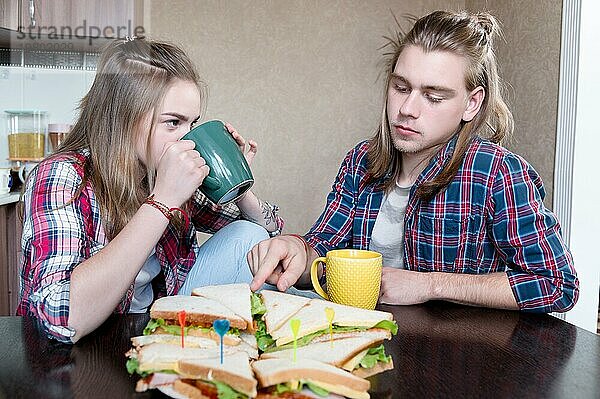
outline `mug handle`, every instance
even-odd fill
[[[18,176],[22,183],[24,184],[26,179],[25,172],[25,163],[23,163],[20,167],[18,171]]]
[[[313,287],[317,294],[318,294],[322,297],[327,300],[329,300],[328,294],[324,291],[320,285],[318,280],[317,269],[318,263],[321,262],[325,263],[327,258],[323,257],[317,257],[313,262],[311,266],[311,280]]]
[[[206,186],[209,190],[218,190],[221,186],[221,184],[219,180],[211,176],[206,176],[202,184]]]

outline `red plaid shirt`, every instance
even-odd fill
[[[20,300],[17,310],[18,315],[31,315],[38,319],[48,335],[62,341],[69,341],[74,332],[68,328],[70,276],[75,267],[98,252],[107,244],[98,204],[89,180],[80,195],[74,197],[75,192],[82,182],[87,154],[73,153],[41,162],[28,181],[24,197],[24,220],[22,240],[22,258]],[[198,190],[189,204],[190,216],[192,222],[185,233],[179,231],[170,224],[155,247],[156,256],[161,266],[164,279],[156,288],[155,296],[176,294],[184,282],[189,271],[194,264],[199,246],[196,237],[196,230],[208,233],[213,233],[241,216],[239,209],[233,204],[218,206],[212,204]],[[128,310],[135,291],[132,283],[114,312],[124,313]],[[64,205],[74,198],[73,203]],[[278,225],[284,224],[280,219]]]

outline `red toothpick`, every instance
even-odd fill
[[[186,314],[185,310],[181,310],[183,311],[178,312],[178,320],[181,327],[181,347],[184,348],[184,340],[185,326],[185,322]]]

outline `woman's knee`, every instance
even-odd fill
[[[256,243],[269,238],[267,231],[261,226],[255,223],[244,220],[238,220],[229,224],[217,232],[228,236],[229,239],[232,239],[250,243]]]

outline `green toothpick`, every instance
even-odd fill
[[[330,340],[330,345],[333,346],[333,336],[332,325],[335,314],[334,310],[330,307],[326,307],[325,310],[326,316],[329,324]]]
[[[297,337],[299,330],[301,322],[299,319],[291,319],[290,322],[290,326],[292,331],[293,337],[293,361],[296,362],[297,341]]]

